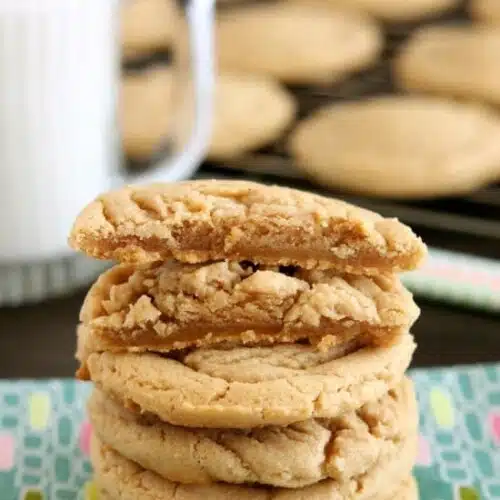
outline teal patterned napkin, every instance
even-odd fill
[[[468,366],[453,368],[411,371],[411,375],[416,385],[420,406],[420,450],[415,473],[419,483],[422,500],[459,500],[500,499],[500,364],[485,366]],[[48,381],[0,381],[0,500],[97,500],[95,489],[90,481],[91,471],[88,461],[90,427],[85,417],[85,401],[91,386],[70,380],[52,380]]]

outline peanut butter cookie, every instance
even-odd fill
[[[125,57],[132,57],[153,52],[158,50],[170,48],[173,44],[178,30],[180,26],[179,22],[180,16],[176,6],[176,0],[128,0],[122,3],[122,46]]]
[[[364,101],[331,105],[319,110],[303,121],[291,135],[289,146],[298,166],[321,184],[368,195],[392,198],[428,198],[469,193],[495,180],[500,175],[500,119],[496,113],[479,105],[460,103],[436,97],[402,96],[372,98]]]
[[[207,155],[211,160],[221,160],[240,156],[249,151],[260,148],[278,139],[293,121],[296,110],[296,103],[290,92],[273,79],[265,76],[222,73],[217,76],[216,82],[213,129]],[[172,129],[180,110],[175,110],[175,103],[180,102],[186,97],[176,95],[183,91],[175,83],[175,73],[170,67],[157,67],[138,73],[126,75],[123,79],[123,85],[121,99],[121,116],[122,136],[124,151],[129,158],[136,160],[148,160],[165,146],[175,133],[179,133],[180,137],[175,139],[182,140],[183,133]]]
[[[236,484],[261,484],[279,487],[296,488],[308,486],[329,478],[337,483],[339,491],[349,489],[380,462],[397,461],[408,439],[416,439],[418,421],[415,396],[411,380],[405,379],[402,384],[375,402],[367,404],[355,411],[351,411],[335,419],[308,420],[286,427],[265,427],[248,430],[191,429],[173,426],[147,414],[140,415],[123,408],[98,390],[94,391],[89,402],[89,412],[93,430],[101,441],[128,459],[168,480],[185,484],[207,484],[217,482]]]
[[[376,277],[341,275],[331,270],[305,270],[297,268],[269,268],[224,261],[208,264],[193,265],[170,261],[166,263],[117,266],[104,273],[91,288],[84,302],[80,315],[81,321],[104,350],[162,351],[197,346],[276,343],[308,339],[313,343],[334,343],[353,338],[362,339],[366,344],[385,345],[392,343],[397,336],[409,330],[420,313],[410,293],[404,288],[396,275],[383,275]]]
[[[386,500],[395,499],[400,500],[417,500],[414,482],[409,478],[416,453],[416,439],[410,439],[401,451],[399,460],[395,462],[380,462],[367,474],[361,478],[358,482],[340,489],[335,481],[327,480],[302,488],[295,489],[233,485],[218,483],[206,485],[186,485],[169,481],[152,472],[146,470],[103,444],[94,436],[92,441],[91,456],[96,482],[109,498],[115,500],[186,500],[198,500],[205,498],[212,500],[233,500],[237,498],[243,500]]]
[[[173,258],[183,262],[195,263],[226,259],[274,265],[298,265],[304,268],[335,268],[343,272],[367,275],[394,271],[415,269],[426,255],[425,245],[409,228],[395,219],[390,219],[341,201],[287,188],[242,181],[188,181],[180,183],[130,187],[104,194],[88,205],[78,217],[71,232],[70,243],[72,247],[94,257],[125,262],[163,261]]]
[[[381,33],[376,23],[358,13],[284,2],[271,2],[230,8],[218,17],[216,28],[217,51],[219,67],[224,70],[272,76],[288,83],[311,83],[330,82],[340,80],[351,73],[367,67],[376,61],[382,48],[383,40]]]
[[[415,34],[403,48],[395,64],[395,76],[400,85],[405,89],[484,102],[500,107],[500,67],[499,63],[500,45],[500,32],[496,27],[476,26],[437,26],[422,29]]]
[[[353,341],[331,347],[322,352],[310,346],[298,344],[282,344],[269,347],[241,347],[229,349],[198,349],[185,353],[179,352],[170,357],[154,353],[129,353],[97,352],[81,338],[79,356],[82,366],[79,373],[80,378],[92,380],[100,389],[124,406],[140,412],[152,413],[165,422],[186,427],[232,428],[244,429],[266,425],[287,425],[313,418],[331,418],[379,399],[401,381],[411,359],[415,346],[412,335],[404,334],[390,347],[360,347]]]
[[[149,159],[165,146],[171,130],[172,116],[172,104],[174,97],[174,74],[169,68],[155,67],[146,71],[135,74],[125,75],[122,81],[119,112],[120,116],[121,134],[122,143],[125,154],[133,160]]]

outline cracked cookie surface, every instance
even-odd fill
[[[218,482],[237,484],[259,484],[292,488],[304,487],[328,478],[335,480],[341,489],[357,481],[379,463],[399,459],[399,454],[409,436],[416,436],[418,423],[415,396],[411,380],[405,379],[401,384],[377,401],[333,419],[312,419],[285,427],[266,427],[247,430],[189,429],[168,424],[151,415],[140,415],[125,409],[98,390],[93,391],[88,407],[93,429],[101,441],[125,457],[168,480],[185,484],[204,484]]]
[[[351,341],[320,351],[310,346],[295,344],[283,344],[270,347],[242,347],[230,349],[199,349],[186,353],[177,353],[176,359],[151,353],[131,353],[95,352],[92,346],[86,344],[85,332],[81,332],[79,355],[81,363],[80,378],[92,380],[98,387],[122,405],[141,413],[148,412],[171,424],[190,427],[231,428],[243,429],[268,425],[286,425],[312,418],[331,418],[379,399],[402,380],[415,348],[413,337],[409,334],[402,335],[395,344],[389,347],[366,347],[358,349],[356,343]]]
[[[419,311],[410,294],[395,275],[368,277],[338,274],[333,271],[309,271],[298,269],[260,268],[227,261],[203,265],[189,265],[173,261],[163,264],[148,264],[140,266],[119,265],[104,273],[91,288],[84,302],[79,319],[96,339],[104,350],[136,350],[165,351],[195,346],[201,347],[217,344],[255,344],[285,342],[308,339],[314,343],[336,343],[352,338],[362,338],[367,344],[388,345],[401,333],[408,331],[418,316]]]
[[[411,439],[401,451],[398,461],[389,463],[379,462],[369,474],[364,475],[358,484],[339,488],[335,481],[325,480],[310,486],[296,489],[235,485],[217,483],[208,485],[185,485],[169,481],[125,458],[109,447],[102,444],[94,434],[91,447],[91,459],[97,484],[110,499],[131,500],[198,500],[203,497],[212,500],[232,500],[236,498],[244,500],[387,500],[394,498],[401,500],[416,500],[416,487],[409,477],[416,454],[416,439]]]
[[[303,268],[335,268],[344,272],[367,275],[417,268],[425,256],[427,248],[410,229],[396,219],[390,219],[341,201],[287,188],[242,181],[187,181],[179,183],[129,187],[103,194],[85,208],[77,218],[70,236],[70,243],[72,247],[94,257],[132,263],[148,261],[164,261],[174,258],[182,262],[197,263],[224,259],[274,265],[297,265]]]

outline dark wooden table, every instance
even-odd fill
[[[79,311],[84,295],[84,291],[69,297],[33,306],[0,310],[0,378],[73,377],[76,364],[74,360],[75,340],[75,327]],[[421,301],[422,315],[414,330],[419,346],[414,361],[414,366],[446,365],[483,362],[500,361],[500,317],[490,316],[470,310],[453,308],[440,304]]]

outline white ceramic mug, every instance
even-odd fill
[[[133,178],[125,178],[120,175],[121,157],[116,105],[120,68],[120,0],[0,0],[0,266],[26,262],[36,262],[68,255],[67,237],[72,223],[79,210],[99,193],[121,184],[128,183],[178,180],[190,176],[201,161],[210,135],[212,75],[212,31],[214,0],[192,0],[185,3],[186,15],[190,29],[191,69],[195,117],[184,149],[148,174]]]

